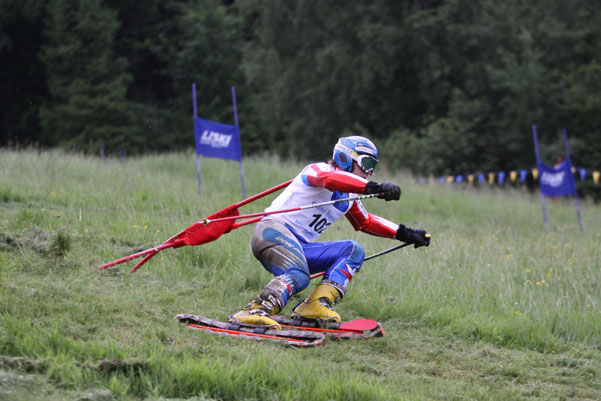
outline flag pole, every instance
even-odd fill
[[[545,198],[545,197],[541,188],[540,190],[540,175],[539,178],[539,187],[541,194],[541,199],[543,212],[544,226],[545,232],[549,231],[548,230],[548,222],[546,209]],[[540,163],[540,158],[538,142],[537,135],[537,130],[536,125],[532,125],[534,142],[535,148],[535,152],[537,163],[537,168]]]
[[[195,141],[199,141],[196,135],[196,128],[197,108],[196,85],[194,82],[192,85],[193,108],[193,120],[195,135]],[[201,183],[200,160],[200,155],[196,151],[197,173],[198,189],[199,197],[201,194]],[[198,148],[198,144],[195,144],[195,147]]]
[[[237,108],[235,92],[235,88],[233,85],[231,88],[235,124],[238,131],[239,137],[239,142],[238,140],[239,148],[238,150],[239,154],[239,162],[241,182],[243,200],[246,198],[245,187],[244,174],[242,161],[241,146],[241,135],[239,127],[237,111]]]
[[[581,216],[581,212],[578,199],[577,192],[575,186],[575,181],[572,175],[572,182],[574,187],[573,190],[573,195],[579,223],[581,233],[584,233],[583,225]],[[572,166],[569,149],[567,138],[566,130],[562,128],[562,136],[566,151],[567,160],[569,164],[570,168],[570,174],[572,174],[571,170]]]

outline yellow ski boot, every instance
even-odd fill
[[[306,299],[292,310],[291,315],[294,318],[316,319],[321,321],[330,322],[341,322],[341,316],[333,309],[333,305],[337,303],[341,298],[339,290],[328,284],[320,283]]]
[[[258,303],[254,302],[256,299],[252,301],[239,311],[233,314],[229,318],[229,322],[239,324],[257,326],[264,326],[276,330],[281,330],[281,326],[270,316],[278,313],[280,311],[273,304],[271,308],[269,308],[263,304],[268,302]]]
[[[239,311],[233,314],[229,318],[229,322],[231,323],[255,326],[261,326],[268,327],[275,330],[281,330],[281,326],[271,317],[281,311],[285,304],[281,295],[283,291],[288,291],[286,283],[277,277],[269,282],[258,296],[253,299]]]

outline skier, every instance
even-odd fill
[[[252,240],[253,254],[269,272],[275,276],[256,297],[240,310],[229,317],[231,323],[262,326],[280,330],[281,326],[271,317],[283,309],[290,297],[309,286],[311,273],[325,272],[323,279],[309,296],[291,311],[292,318],[315,319],[324,322],[340,322],[342,317],[332,308],[346,293],[348,283],[360,269],[365,256],[364,251],[360,244],[352,240],[324,242],[315,242],[322,233],[341,216],[345,215],[355,229],[373,235],[412,243],[416,247],[430,245],[430,236],[425,230],[409,228],[402,224],[396,224],[367,212],[358,199],[323,207],[264,217],[257,225]],[[344,198],[356,198],[358,194],[377,194],[386,201],[399,200],[401,195],[400,187],[389,181],[381,183],[367,180],[378,164],[378,153],[376,147],[369,139],[359,136],[340,137],[334,148],[333,159],[328,163],[323,162],[310,164],[304,168],[265,211],[269,211]]]

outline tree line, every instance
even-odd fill
[[[551,164],[564,150],[557,130],[567,128],[574,165],[598,170],[601,154],[601,3],[594,0],[574,0],[569,2],[468,0],[358,0],[350,2],[307,0],[0,0],[0,109],[0,146],[58,146],[97,154],[101,143],[110,154],[122,149],[131,154],[193,147],[191,83],[197,84],[199,116],[232,125],[233,116],[230,86],[236,87],[244,154],[271,152],[299,159],[325,159],[340,135],[359,134],[374,139],[389,167],[407,169],[422,175],[496,171],[533,167],[532,123],[538,126],[543,159]]]

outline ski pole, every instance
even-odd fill
[[[412,243],[403,243],[393,247],[370,256],[365,258],[364,261],[367,261],[388,253],[405,247],[409,245],[412,245]],[[316,273],[310,276],[310,279],[313,279],[317,277],[321,276],[325,274],[325,271],[323,272]]]
[[[380,196],[382,194],[370,194],[366,195],[362,195],[352,198],[345,198],[324,202],[284,209],[266,212],[262,212],[243,215],[229,216],[220,218],[210,219],[206,218],[198,222],[205,225],[215,222],[230,220],[263,216],[277,214],[285,213],[319,207],[327,206],[350,201],[366,199]]]
[[[369,260],[388,253],[394,251],[398,249],[400,249],[409,245],[411,245],[411,243],[403,243],[388,249],[375,254],[365,258],[364,261],[368,261]]]

